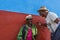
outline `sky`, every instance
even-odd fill
[[[45,6],[50,10],[48,11],[55,12],[60,18],[60,7],[59,3],[60,5],[60,0],[0,0],[0,10],[12,11],[13,12],[19,12],[27,14],[30,14],[39,15],[37,11],[38,10],[39,10],[41,6]]]

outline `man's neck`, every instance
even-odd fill
[[[26,24],[30,27],[33,25],[31,24]]]
[[[47,17],[48,13],[46,13],[45,18]]]

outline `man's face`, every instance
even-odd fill
[[[29,24],[32,24],[32,19],[27,19],[27,23]]]
[[[45,10],[43,10],[39,12],[40,15],[44,17],[45,15],[46,17],[47,13]]]

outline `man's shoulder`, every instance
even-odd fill
[[[24,27],[26,27],[26,25],[21,26]]]
[[[23,28],[27,26],[28,25],[26,24],[21,27]],[[36,27],[36,25],[34,24],[32,24],[32,27]]]
[[[57,13],[54,12],[49,12],[50,15],[55,14]]]
[[[31,25],[35,26],[37,25],[33,24]]]
[[[26,26],[27,25],[22,25],[21,29],[22,28],[25,28]]]
[[[49,12],[49,15],[52,16],[57,16],[57,14],[53,12]]]

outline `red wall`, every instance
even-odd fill
[[[17,39],[17,35],[19,31],[19,30],[24,23],[25,25],[25,16],[28,14],[23,14],[14,12],[2,11],[0,11],[0,40],[16,40]],[[37,26],[38,32],[38,36],[37,34],[36,40],[50,40],[50,33],[48,29],[46,28],[48,27],[42,26],[38,26],[37,22],[40,21],[41,23],[45,23],[45,20],[41,17],[33,15],[33,23]]]

